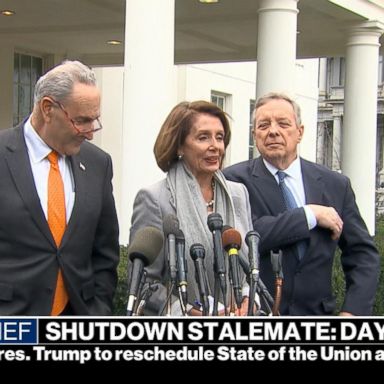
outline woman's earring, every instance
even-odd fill
[[[183,158],[183,154],[179,154],[178,156],[178,160],[181,160]]]

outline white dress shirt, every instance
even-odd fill
[[[305,192],[304,187],[302,176],[301,165],[300,159],[298,156],[290,165],[287,169],[281,170],[287,175],[284,180],[285,183],[292,193],[298,207],[302,207],[304,208],[309,230],[313,229],[317,224],[316,218],[312,210],[306,204]],[[278,185],[279,183],[279,179],[277,173],[280,170],[274,166],[264,159],[263,160],[265,165],[268,170],[274,177]]]
[[[48,188],[48,178],[50,167],[50,163],[47,157],[52,150],[41,138],[34,129],[31,123],[31,119],[30,116],[24,125],[24,134],[28,151],[29,158],[36,188],[45,217],[47,218]],[[68,222],[73,209],[75,197],[75,191],[72,171],[70,163],[67,157],[60,155],[58,163],[64,186],[66,209],[66,221]]]

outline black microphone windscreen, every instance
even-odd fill
[[[223,246],[227,251],[227,247],[232,246],[237,249],[239,250],[241,247],[241,241],[242,243],[241,234],[235,229],[231,228],[229,229],[228,229],[222,233],[222,240]]]
[[[141,259],[145,266],[152,264],[160,252],[163,245],[163,236],[162,232],[158,229],[153,227],[145,227],[138,230],[135,235],[133,240],[129,246],[128,252],[130,261],[132,261],[137,258]]]
[[[260,239],[260,235],[257,231],[253,230],[249,231],[246,235],[245,240],[248,247],[250,246],[250,239],[252,236],[256,236],[259,241]]]
[[[163,230],[165,235],[167,236],[170,234],[176,234],[179,229],[179,222],[177,217],[173,214],[168,214],[164,217],[163,224]]]
[[[222,216],[218,213],[212,213],[208,215],[207,222],[209,228],[211,232],[216,230],[220,230],[221,232],[223,225],[223,221]]]
[[[196,244],[192,244],[190,248],[190,255],[191,257],[194,261],[198,259],[199,258],[204,259],[205,257],[205,250],[203,245],[199,243],[194,243]]]

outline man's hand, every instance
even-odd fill
[[[311,204],[307,206],[313,211],[316,218],[318,226],[331,230],[331,238],[334,240],[338,240],[342,232],[343,226],[343,222],[336,210],[332,207],[330,207],[319,205]]]
[[[245,296],[244,296],[242,301],[240,309],[237,309],[235,315],[238,316],[248,316],[248,309],[249,301],[249,297]],[[255,304],[253,309],[255,313],[256,309],[256,304]]]
[[[339,314],[339,316],[344,317],[351,317],[355,316],[353,314],[349,312],[341,311]]]

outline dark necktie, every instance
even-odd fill
[[[291,191],[286,184],[284,179],[285,179],[287,175],[286,173],[282,171],[278,171],[277,173],[279,180],[279,186],[282,193],[285,204],[287,210],[290,210],[298,207],[298,206],[294,197]],[[302,259],[306,252],[307,248],[307,241],[303,240],[296,243],[298,258],[300,260]]]

